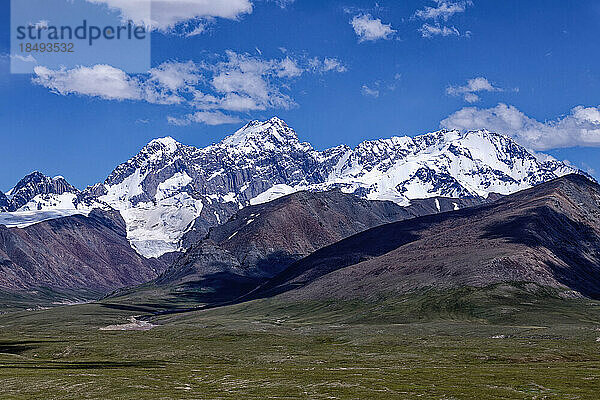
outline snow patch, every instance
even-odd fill
[[[250,202],[251,205],[256,205],[261,204],[272,201],[278,198],[294,193],[298,190],[288,185],[284,184],[277,184],[272,187],[266,191],[251,199]]]

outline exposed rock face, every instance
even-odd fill
[[[370,201],[336,190],[325,192],[299,192],[262,204],[245,208],[224,224],[212,229],[206,238],[193,245],[155,282],[160,285],[186,285],[190,287],[211,287],[225,292],[218,297],[222,300],[227,294],[235,296],[248,287],[275,275],[299,259],[321,248],[357,233],[382,224],[472,204],[481,200],[471,199],[467,200],[439,198],[421,200],[408,207],[402,207],[388,201]]]
[[[91,296],[104,294],[121,287],[142,283],[155,278],[164,270],[165,266],[156,260],[146,260],[135,252],[127,241],[125,224],[118,212],[94,210],[88,216],[76,215],[38,223],[22,229],[0,226],[0,289],[11,291],[28,291],[40,288],[59,291],[80,292],[82,296]]]
[[[12,211],[12,205],[10,201],[8,199],[5,194],[0,191],[0,212]]]
[[[365,299],[404,293],[421,288],[447,288],[465,286],[480,287],[503,282],[528,282],[551,287],[594,298],[600,298],[600,187],[583,176],[569,175],[504,198],[492,204],[394,223],[374,228],[324,248],[297,262],[250,295],[247,299],[281,294],[281,298],[298,299]]]
[[[407,206],[410,200],[437,196],[459,198],[485,197],[490,193],[508,194],[577,171],[557,161],[541,161],[507,137],[485,131],[462,133],[455,131],[441,131],[414,137],[398,137],[364,142],[353,149],[344,145],[323,151],[315,150],[310,144],[300,142],[295,132],[280,119],[274,118],[265,122],[253,121],[219,143],[201,149],[181,144],[170,138],[153,140],[130,160],[118,166],[104,182],[87,189],[86,194],[108,204],[121,212],[127,224],[128,236],[133,246],[145,256],[159,256],[165,253],[185,249],[182,236],[193,228],[201,236],[245,206],[263,203],[284,195],[303,190],[324,191],[337,188],[369,200],[388,200]]]

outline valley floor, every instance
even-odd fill
[[[127,324],[130,316],[144,314],[116,305],[89,304],[59,307],[47,310],[0,314],[0,392],[3,399],[276,399],[596,399],[600,390],[600,315],[598,303],[580,300],[547,305],[555,311],[542,317],[535,303],[524,303],[511,309],[501,306],[505,313],[514,315],[513,325],[497,325],[476,317],[477,310],[468,317],[452,311],[441,313],[427,322],[402,322],[402,318],[390,318],[387,314],[403,304],[380,304],[374,308],[360,307],[355,304],[324,303],[281,305],[268,299],[252,303],[151,319],[157,326],[150,330],[108,331],[98,329],[110,325]]]

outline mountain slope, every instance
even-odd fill
[[[190,230],[184,239],[193,243],[189,248],[167,271],[156,280],[156,284],[162,287],[174,287],[189,292],[202,287],[204,293],[195,295],[196,301],[207,302],[231,300],[253,289],[261,282],[278,273],[297,260],[325,246],[368,228],[403,218],[411,212],[391,202],[368,201],[339,191],[323,192],[299,192],[259,205],[246,207],[234,215],[228,222],[211,229],[207,237],[194,243],[194,232]]]
[[[489,205],[418,218],[377,227],[344,240],[316,252],[294,264],[246,298],[271,296],[281,293],[281,298],[296,299],[342,299],[375,298],[398,295],[422,288],[445,289],[468,286],[482,287],[505,282],[528,282],[543,286],[557,288],[572,295],[600,298],[600,186],[581,176],[569,175],[507,197]]]
[[[325,246],[372,227],[390,222],[413,217],[419,213],[428,213],[434,206],[427,207],[422,204],[413,208],[405,208],[386,201],[368,201],[336,190],[325,192],[299,192],[259,205],[246,207],[234,215],[228,222],[212,229],[207,237],[193,243],[193,232],[188,232],[184,240],[192,243],[185,255],[158,280],[162,282],[170,282],[174,276],[182,276],[184,270],[194,271],[192,276],[200,276],[220,270],[210,267],[217,246],[222,253],[227,253],[234,262],[230,267],[243,275],[262,277],[268,277],[279,272],[293,262]],[[203,260],[205,256],[209,257],[208,261]],[[454,204],[462,201],[455,199]]]
[[[458,198],[485,197],[490,193],[509,194],[577,170],[553,160],[540,161],[508,137],[484,131],[462,133],[455,131],[442,131],[414,137],[398,137],[365,142],[352,149],[344,145],[323,151],[315,150],[310,144],[300,142],[295,132],[280,119],[274,118],[265,122],[253,121],[219,143],[200,149],[184,145],[170,138],[153,140],[130,160],[118,166],[103,183],[88,188],[85,193],[119,210],[126,222],[130,243],[145,256],[159,256],[167,252],[185,248],[181,241],[186,230],[207,233],[209,229],[225,221],[238,210],[250,204],[256,205],[300,190],[323,191],[337,188],[369,200],[390,200],[402,205],[408,205],[412,199],[440,196]]]
[[[127,240],[124,222],[116,212],[108,212],[96,209],[87,216],[75,215],[34,224],[23,229],[0,226],[0,290],[17,292],[30,291],[43,288],[59,292],[66,291],[73,293],[78,291],[84,296],[104,294],[121,287],[145,282],[156,277],[165,268],[158,260],[149,261],[138,255],[130,246]]]
[[[192,230],[185,235],[184,242],[190,241],[189,249],[170,266],[168,270],[151,284],[119,292],[120,296],[133,294],[133,298],[139,299],[145,296],[142,292],[151,292],[152,297],[163,301],[167,298],[185,299],[195,303],[211,303],[231,300],[252,290],[262,282],[278,273],[294,262],[318,249],[375,226],[413,217],[477,204],[481,199],[458,199],[436,198],[415,201],[413,206],[402,207],[388,201],[370,201],[336,190],[324,192],[298,192],[270,202],[244,208],[223,224],[210,230],[209,234],[201,238]],[[157,288],[162,294],[157,295]]]

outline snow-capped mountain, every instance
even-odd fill
[[[181,144],[171,138],[154,139],[131,159],[117,167],[104,182],[87,189],[84,194],[118,209],[126,221],[129,241],[144,256],[157,256],[180,248],[183,234],[204,236],[209,228],[223,222],[239,209],[250,204],[259,204],[299,190],[321,191],[335,188],[368,199],[391,200],[401,205],[408,205],[411,199],[439,196],[450,197],[484,197],[491,193],[509,194],[578,170],[552,159],[541,160],[507,137],[486,131],[462,133],[455,131],[441,131],[414,137],[398,137],[364,142],[353,149],[344,145],[323,151],[315,150],[310,144],[300,142],[294,130],[277,117],[265,122],[253,121],[219,143],[201,149]]]
[[[62,176],[50,177],[36,171],[22,178],[6,195],[0,194],[0,224],[8,226],[24,227],[40,221],[78,214],[87,215],[94,208],[107,208],[106,204],[101,204],[95,199],[86,195],[70,184]]]
[[[55,208],[59,208],[61,203],[69,199],[74,199],[80,191],[68,183],[63,177],[59,176],[52,178],[48,177],[37,171],[26,176],[13,187],[6,195],[14,209],[23,211],[40,210],[45,206]]]

